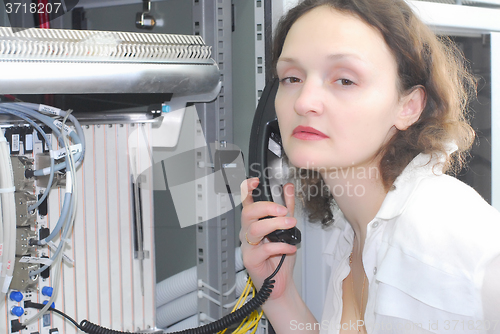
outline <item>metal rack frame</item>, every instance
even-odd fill
[[[230,311],[220,306],[235,301],[235,291],[229,292],[235,284],[235,263],[234,259],[235,237],[235,227],[234,211],[225,209],[231,202],[227,194],[214,195],[208,192],[209,187],[203,182],[208,182],[202,178],[197,185],[199,202],[197,204],[197,211],[215,207],[220,208],[223,214],[200,224],[197,229],[198,278],[223,293],[218,295],[208,290],[202,290],[208,295],[219,301],[219,305],[206,299],[199,299],[199,312],[208,316],[208,320],[219,318]],[[212,55],[220,69],[220,78],[222,82],[221,92],[214,102],[210,103],[197,105],[200,121],[200,129],[195,135],[209,143],[215,143],[215,147],[209,148],[207,152],[199,150],[200,156],[200,161],[205,161],[205,155],[210,160],[210,150],[225,148],[227,144],[232,142],[232,100],[231,77],[231,12],[232,8],[230,0],[193,0],[193,29],[196,35],[200,35],[206,38],[206,43],[212,46]],[[205,170],[214,167],[208,166],[198,168],[203,175]],[[42,93],[48,93],[53,91],[49,90]],[[192,102],[203,101],[199,99]],[[66,93],[63,88],[61,93]]]
[[[198,200],[196,206],[199,223],[196,230],[197,254],[197,268],[198,278],[222,293],[218,294],[205,288],[201,288],[204,293],[219,301],[219,305],[207,299],[201,299],[198,304],[198,314],[202,313],[213,319],[218,319],[231,311],[220,306],[235,301],[235,292],[227,293],[235,285],[235,263],[234,259],[235,237],[235,211],[225,209],[231,202],[228,194],[214,194],[209,192],[208,179],[201,177],[208,174],[206,168],[212,173],[213,165],[204,165],[203,162],[211,159],[205,155],[214,156],[212,150],[224,148],[233,141],[232,126],[231,42],[232,22],[232,6],[230,0],[193,0],[193,21],[195,35],[201,35],[208,44],[213,46],[212,55],[220,69],[222,86],[221,91],[216,100],[210,103],[196,105],[200,121],[200,127],[196,134],[199,139],[205,139],[207,143],[216,143],[207,149],[199,150],[196,157],[197,195]],[[203,221],[203,213],[208,212],[211,207],[216,207],[223,213],[207,221]]]

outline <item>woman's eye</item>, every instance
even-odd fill
[[[294,77],[287,77],[282,79],[281,78],[281,83],[299,83],[302,81],[298,78]]]
[[[338,79],[340,80],[336,80],[343,86],[347,86],[354,85],[354,82],[348,79]]]

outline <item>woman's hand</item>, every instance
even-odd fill
[[[286,207],[270,201],[254,202],[252,196],[252,191],[259,185],[259,178],[252,178],[243,182],[241,186],[242,201],[243,207],[241,218],[241,228],[239,236],[242,243],[241,247],[243,256],[243,262],[255,285],[259,290],[262,285],[263,281],[274,272],[281,258],[281,254],[288,254],[279,272],[274,278],[275,282],[274,287],[269,300],[277,299],[281,297],[289,284],[293,284],[293,269],[295,262],[296,247],[282,242],[270,242],[264,237],[268,234],[278,229],[288,229],[296,226],[296,220],[293,216],[294,208],[294,186],[290,182],[283,187],[283,191],[285,195]],[[260,219],[268,216],[275,216],[272,218]]]

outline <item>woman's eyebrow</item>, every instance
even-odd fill
[[[352,59],[360,61],[365,62],[360,56],[354,53],[335,53],[327,56],[328,59],[331,60],[337,60]]]
[[[294,64],[298,62],[293,58],[287,57],[280,57],[277,62],[279,62],[277,63],[281,62],[291,63]]]
[[[335,61],[340,60],[347,60],[351,59],[359,61],[365,63],[367,62],[358,55],[354,53],[332,53],[334,54],[330,54],[325,57],[329,60]],[[295,59],[291,57],[280,57],[277,62],[282,62],[295,64],[299,62]]]

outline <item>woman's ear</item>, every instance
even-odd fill
[[[402,98],[401,102],[401,108],[399,111],[395,125],[398,130],[405,130],[418,120],[422,112],[425,107],[426,101],[426,95],[425,90],[423,86],[415,86],[406,96]]]

